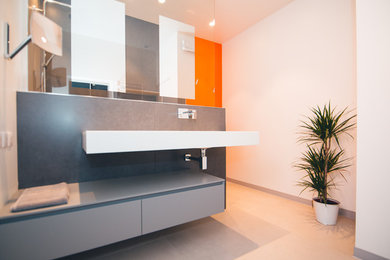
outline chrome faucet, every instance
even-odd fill
[[[179,108],[178,109],[178,118],[181,119],[196,119],[197,117],[197,113],[195,109]]]

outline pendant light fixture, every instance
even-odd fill
[[[209,22],[209,26],[212,27],[214,27],[216,22],[215,21],[215,1],[217,0],[212,0],[213,2],[213,19]]]

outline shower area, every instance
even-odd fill
[[[35,45],[31,44],[28,47],[28,87],[29,91],[34,91],[58,93],[66,94],[71,93],[71,11],[71,0],[54,1],[52,0],[29,0],[29,18],[32,12],[38,12],[44,15],[62,27],[63,47],[62,45],[63,55],[61,56],[57,56],[47,53]]]

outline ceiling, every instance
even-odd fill
[[[214,0],[166,0],[165,4],[161,4],[156,0],[117,0],[126,4],[126,15],[132,16],[143,20],[158,24],[158,17],[160,14],[179,21],[196,26],[195,27],[196,36],[205,39],[221,43],[225,42],[257,22],[293,1],[294,0],[215,0],[215,15],[216,23],[215,27],[211,27],[207,24],[214,18]]]

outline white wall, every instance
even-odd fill
[[[0,149],[0,207],[4,204],[9,197],[17,190],[17,158],[16,135],[16,90],[27,90],[27,47],[21,52],[11,61],[5,60],[3,55],[5,46],[4,41],[4,22],[10,23],[11,44],[11,52],[27,35],[27,1],[21,0],[2,0],[0,11],[0,131],[9,131],[13,133],[12,141],[14,145],[8,149]]]
[[[92,0],[85,0],[81,1],[72,1],[71,22],[71,29],[72,33],[71,40],[71,73],[73,81],[88,82],[108,85],[110,91],[126,92],[126,57],[125,34],[125,4],[117,1],[107,0],[102,0],[98,1]]]
[[[390,143],[390,118],[388,114],[390,110],[390,0],[356,0],[357,50],[358,129],[357,158],[357,205],[356,228],[356,247],[383,257],[390,259],[390,199],[389,195],[390,169],[387,163],[390,157],[389,147]]]
[[[354,0],[295,0],[280,10],[249,28],[229,41],[223,44],[223,105],[226,109],[227,117],[227,130],[257,130],[260,134],[260,145],[252,147],[227,148],[227,176],[235,179],[292,195],[298,196],[301,189],[295,183],[303,175],[291,167],[305,147],[297,143],[300,120],[304,119],[303,115],[310,115],[310,107],[326,104],[329,100],[340,109],[347,106],[356,108],[356,95],[354,33]],[[354,211],[355,207],[355,161],[346,174],[347,183],[341,178],[336,179],[341,184],[338,191],[334,192],[334,198],[340,200],[343,208]],[[355,156],[356,150],[355,140],[345,140],[344,145],[347,150],[347,156]],[[312,193],[306,192],[300,196],[308,199],[312,199]]]

